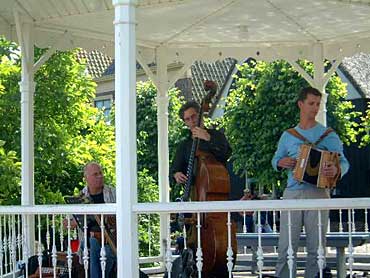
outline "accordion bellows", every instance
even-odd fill
[[[300,146],[300,150],[296,165],[293,171],[293,177],[300,182],[304,182],[315,185],[319,188],[334,188],[340,175],[339,153],[333,152],[317,149],[307,144],[303,144]],[[323,167],[329,164],[334,164],[338,170],[338,173],[333,177],[327,177],[322,174]]]

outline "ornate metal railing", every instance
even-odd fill
[[[238,258],[236,262],[237,266],[242,261],[242,257],[246,254],[247,246],[253,247],[256,270],[260,275],[271,266],[265,265],[265,254],[264,250],[266,246],[275,247],[278,239],[278,219],[281,211],[309,210],[323,211],[328,209],[336,216],[336,220],[329,223],[330,246],[337,246],[337,252],[344,252],[339,259],[345,264],[341,268],[337,267],[340,278],[352,273],[356,262],[355,247],[370,241],[369,220],[370,198],[358,198],[354,199],[308,200],[272,200],[250,201],[201,202],[175,203],[142,203],[134,205],[131,212],[119,212],[124,214],[130,213],[145,217],[145,221],[149,221],[146,233],[148,238],[152,237],[152,226],[150,222],[154,215],[166,215],[169,220],[171,214],[182,213],[194,213],[197,224],[196,229],[201,229],[201,213],[224,212],[228,215],[226,224],[230,235],[231,226],[235,224],[235,217],[239,218],[238,231]],[[79,237],[84,242],[87,238],[87,215],[98,215],[102,221],[106,214],[116,214],[116,204],[110,204],[97,205],[19,206],[0,206],[0,263],[0,277],[17,276],[23,264],[27,273],[29,265],[24,263],[28,261],[31,256],[35,256],[37,264],[41,268],[45,259],[45,253],[50,260],[46,268],[57,276],[63,270],[71,278],[76,261],[79,261],[83,273],[87,274],[89,267],[89,251],[85,244],[80,251],[80,261],[75,259],[75,239],[78,233],[70,226],[70,215],[76,214],[81,215],[82,227]],[[168,233],[166,239],[154,239],[162,249],[161,256],[137,258],[141,264],[146,264],[145,272],[164,271],[169,270],[168,277],[171,277],[170,271],[177,256],[174,252],[176,237],[182,236],[186,242],[187,236],[185,231],[175,231],[168,220]],[[250,272],[250,268],[239,268],[234,266],[231,244],[229,239],[229,247],[227,251],[228,267],[230,273],[239,269]],[[197,269],[202,270],[202,242],[198,240],[195,252]],[[324,267],[325,251],[323,243],[320,243],[317,256],[320,269]],[[253,232],[247,228],[247,217],[252,217],[254,228]],[[117,246],[117,256],[122,256],[124,251],[130,252],[123,246]],[[104,250],[101,254],[101,263],[103,274],[106,259]],[[290,242],[289,265],[292,265],[293,255]],[[336,245],[335,241],[339,242],[344,236],[346,241]],[[156,249],[150,243],[153,239],[149,243],[148,249]],[[323,229],[319,219],[318,230]],[[105,226],[100,226],[103,236]],[[155,263],[149,269],[147,263]],[[118,273],[118,277],[125,277],[123,273]],[[137,269],[138,265],[131,266]],[[105,242],[104,235],[101,240]]]

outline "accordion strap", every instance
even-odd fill
[[[327,128],[325,132],[321,135],[317,141],[313,143],[311,142],[297,131],[295,128],[291,128],[287,130],[287,132],[299,139],[303,141],[306,145],[307,144],[315,146],[319,144],[324,138],[332,132],[334,132],[334,131],[331,127]]]

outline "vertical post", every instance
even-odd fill
[[[135,18],[136,0],[111,0],[115,10],[114,29],[115,27],[115,83],[116,113],[115,117],[116,123],[116,172],[117,194],[117,250],[119,250],[117,254],[118,277],[139,277],[138,268],[138,247],[137,224],[137,216],[132,212],[132,208],[137,202],[137,158],[136,153],[137,149],[136,142],[136,51]]]
[[[158,142],[158,171],[159,193],[159,198],[160,202],[169,202],[169,157],[168,134],[168,111],[169,101],[168,92],[169,86],[167,68],[166,49],[160,46],[157,51],[157,78],[158,82],[157,89],[157,108]],[[166,245],[165,243],[168,238],[169,215],[161,214],[160,219],[160,238],[161,250],[160,248],[161,256],[165,254]]]
[[[325,126],[327,125],[326,118],[326,113],[327,111],[326,106],[328,94],[327,96],[325,89],[326,85],[325,76],[325,67],[324,62],[323,45],[321,44],[315,44],[313,48],[314,58],[313,57],[314,71],[314,78],[313,82],[314,82],[316,88],[322,93],[322,97],[319,112],[316,118],[316,120]]]
[[[34,194],[34,119],[33,121],[34,113],[33,109],[35,88],[33,67],[34,59],[34,47],[33,26],[33,22],[21,22],[18,17],[16,21],[18,31],[18,39],[20,43],[22,56],[21,57],[21,80],[19,84],[20,86],[21,100],[21,160],[22,164],[21,169],[21,205],[35,205]],[[34,245],[35,239],[34,216],[26,216],[28,219],[28,228],[25,232],[28,254],[34,254]]]

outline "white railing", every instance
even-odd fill
[[[341,278],[348,270],[351,275],[356,260],[353,243],[357,239],[356,235],[362,234],[369,235],[368,212],[370,208],[370,198],[357,198],[355,199],[336,199],[326,200],[322,199],[308,200],[283,200],[232,201],[173,203],[140,203],[133,206],[131,213],[146,217],[144,221],[149,221],[147,232],[149,239],[152,235],[151,215],[168,215],[178,213],[195,213],[197,224],[196,228],[199,235],[201,227],[201,213],[226,212],[228,217],[226,223],[228,230],[227,266],[230,272],[235,271],[230,236],[232,223],[231,218],[231,213],[238,213],[243,220],[238,235],[242,241],[242,234],[248,234],[245,221],[247,211],[255,211],[256,219],[255,239],[251,233],[247,238],[250,245],[256,238],[255,251],[257,256],[255,260],[260,276],[265,268],[264,263],[265,257],[264,250],[268,237],[263,235],[262,231],[263,223],[261,219],[261,212],[269,212],[274,221],[270,225],[275,238],[269,244],[275,244],[278,227],[276,221],[281,211],[309,210],[337,210],[339,219],[337,233],[347,236],[348,241],[347,252],[347,266],[338,270]],[[64,253],[65,267],[69,277],[71,277],[73,253],[71,245],[73,232],[69,220],[66,227],[62,225],[62,220],[73,214],[84,215],[85,222],[83,228],[82,241],[87,239],[86,215],[94,214],[99,215],[116,214],[116,204],[90,205],[8,206],[0,206],[0,263],[0,278],[10,274],[15,277],[19,270],[19,266],[32,255],[36,255],[40,266],[42,265],[43,249],[49,250],[51,259],[51,269],[56,275],[59,270],[59,260],[60,253]],[[140,258],[140,263],[162,262],[162,268],[156,268],[162,270],[170,270],[176,257],[172,252],[174,246],[170,227],[168,227],[170,236],[165,241],[156,239],[164,250],[163,256]],[[25,231],[32,228],[29,224],[34,217],[36,243],[29,243],[25,237]],[[195,254],[198,270],[202,269],[202,243],[198,235],[197,246]],[[88,271],[89,254],[85,245],[81,254],[82,267],[86,275]],[[363,218],[363,227],[359,228],[355,226],[356,218],[355,210],[360,210]],[[318,255],[318,260],[321,270],[323,267],[324,251],[320,249]],[[121,256],[122,252],[130,251],[121,246],[117,246],[117,256]],[[104,273],[105,254],[103,250],[101,260]],[[246,250],[246,246],[238,254],[239,259]],[[154,247],[149,243],[149,255]],[[184,236],[186,246],[186,233],[177,233]],[[117,277],[125,277],[123,273],[119,273]],[[47,227],[46,232],[42,234],[43,227]],[[101,228],[104,234],[105,228],[102,224]],[[341,222],[345,218],[349,221]],[[40,243],[44,241],[44,246]],[[150,272],[150,268],[145,270]]]

